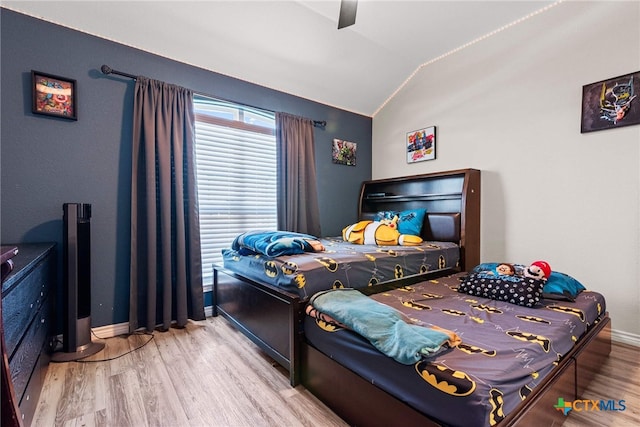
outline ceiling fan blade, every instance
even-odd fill
[[[355,24],[356,18],[357,5],[358,1],[356,0],[341,0],[340,12],[339,14],[338,29],[344,28]]]

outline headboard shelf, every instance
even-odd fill
[[[455,242],[461,246],[461,269],[468,269],[478,264],[480,259],[480,192],[481,182],[480,171],[475,169],[461,169],[449,171],[367,181],[362,183],[358,211],[358,219],[374,219],[379,211],[401,211],[415,209],[426,209],[427,214],[421,235],[425,240],[443,240]]]
[[[455,193],[442,193],[430,194],[408,195],[393,195],[377,196],[365,195],[365,200],[375,200],[376,202],[385,203],[397,201],[430,200],[461,199],[461,192]]]

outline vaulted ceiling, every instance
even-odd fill
[[[421,66],[489,35],[554,4],[550,1],[421,1],[359,0],[355,25],[337,30],[340,0],[310,1],[56,1],[2,1],[1,6],[26,14],[182,62],[357,113],[373,116]],[[141,70],[120,70],[134,74]],[[119,64],[108,64],[117,70]]]

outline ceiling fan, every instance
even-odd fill
[[[358,0],[341,0],[338,25],[338,29],[344,28],[355,24],[357,7]]]

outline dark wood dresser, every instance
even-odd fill
[[[52,314],[56,276],[56,260],[55,243],[31,243],[29,244],[17,244],[19,252],[13,259],[14,267],[2,283],[2,317],[4,337],[3,356],[7,357],[13,392],[11,397],[16,400],[20,410],[19,416],[25,426],[30,426],[44,381],[52,347]]]

